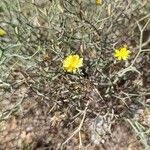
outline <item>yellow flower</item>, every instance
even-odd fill
[[[131,50],[128,50],[126,45],[125,45],[119,49],[116,49],[115,52],[114,56],[119,60],[127,60],[128,59],[131,52],[129,51]]]
[[[70,73],[76,73],[77,69],[80,69],[78,68],[83,66],[83,58],[80,58],[79,55],[70,55],[66,57],[63,62],[63,66],[64,70],[65,70]]]
[[[6,31],[1,28],[0,29],[0,36],[2,36],[6,35]]]
[[[97,5],[101,5],[102,4],[102,0],[95,0],[96,4]]]

